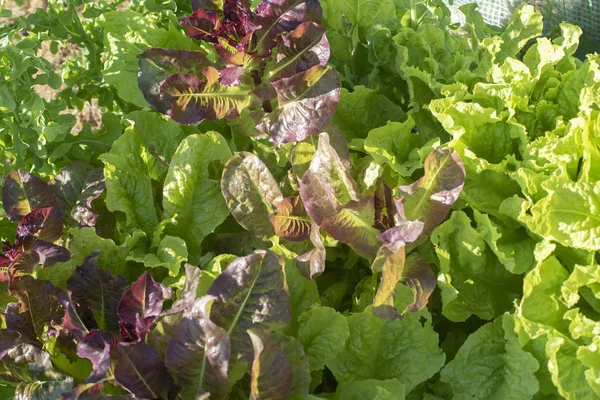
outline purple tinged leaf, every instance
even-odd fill
[[[62,321],[62,327],[69,332],[74,335],[80,342],[89,332],[88,328],[83,320],[84,317],[80,316],[75,303],[72,298],[70,293],[68,291],[60,294],[58,299],[65,310],[65,314]],[[83,309],[82,312],[86,312]]]
[[[37,280],[30,276],[21,276],[12,280],[9,287],[11,295],[18,299],[18,303],[10,303],[6,311],[6,325],[8,329],[18,332],[23,340],[33,344],[40,345],[39,339],[43,337],[46,326],[51,326],[60,323],[65,312],[58,301],[60,290],[47,281]]]
[[[317,65],[325,66],[330,56],[330,47],[325,33],[327,29],[313,22],[304,22],[290,33],[286,35],[282,35],[277,38],[277,52],[276,61],[270,68],[268,75],[271,80],[283,77],[288,77],[307,70]]]
[[[401,201],[397,203],[398,211],[398,221],[423,219],[424,227],[420,239],[416,241],[415,245],[419,243],[437,227],[444,220],[454,203],[458,198],[464,185],[465,177],[465,170],[459,155],[453,150],[438,150],[433,151],[425,160],[425,174],[422,178],[410,185],[398,187],[398,191]]]
[[[252,364],[251,387],[251,394],[253,399],[258,400],[277,400],[284,399],[291,392],[293,381],[293,369],[282,349],[276,343],[270,334],[261,329],[251,329],[247,331],[252,341],[254,352],[254,359]]]
[[[186,263],[184,266],[186,273],[185,281],[179,297],[172,305],[170,309],[162,312],[160,316],[165,316],[183,312],[192,306],[196,298],[200,279],[201,269],[195,266]]]
[[[17,228],[17,239],[22,239],[34,236],[42,240],[49,242],[54,242],[62,237],[63,229],[63,223],[60,210],[58,207],[42,207],[33,210],[23,218]]]
[[[191,16],[182,18],[181,25],[188,28],[188,35],[197,40],[203,40],[207,42],[216,43],[220,40],[227,40],[233,44],[245,37],[257,27],[252,23],[253,15],[247,2],[235,0],[226,0],[220,4],[205,4],[209,7],[199,7]]]
[[[171,108],[171,103],[170,99],[164,97],[160,90],[162,83],[170,76],[174,74],[189,74],[197,76],[202,76],[202,71],[211,64],[203,53],[199,51],[177,50],[172,50],[156,48],[149,48],[139,55],[139,63],[138,84],[139,88],[147,102],[156,110],[161,113],[167,114]]]
[[[300,195],[307,213],[316,224],[320,225],[324,219],[335,215],[343,205],[353,200],[357,200],[361,197],[358,186],[353,178],[347,165],[332,146],[328,133],[320,133],[318,149],[313,157],[308,171],[304,174],[300,186]]]
[[[126,341],[135,341],[143,339],[156,319],[161,314],[165,293],[169,290],[163,285],[155,282],[150,273],[146,271],[142,275],[137,281],[133,283],[129,289],[124,292],[118,307],[117,312],[121,321],[120,324],[121,336]]]
[[[385,247],[389,249],[393,254],[406,244],[415,242],[422,234],[424,227],[424,223],[421,221],[405,221],[394,227],[387,230],[378,236],[383,242]]]
[[[219,11],[223,9],[223,6],[224,0],[191,0],[191,5],[192,9],[194,12],[200,9],[204,9],[214,11]]]
[[[282,201],[283,197],[277,183],[264,163],[255,155],[245,152],[239,152],[230,158],[224,168],[221,183],[221,190],[231,213],[238,223],[247,230],[258,235],[271,236],[275,233],[269,219],[269,215],[274,212]]]
[[[257,7],[256,11],[257,15],[255,19],[255,24],[259,27],[253,33],[250,46],[250,51],[258,54],[262,57],[268,56],[275,45],[275,39],[282,33],[296,29],[303,22],[309,21],[320,23],[322,19],[322,9],[318,0],[263,0]]]
[[[100,269],[97,264],[97,254],[85,259],[83,265],[77,268],[66,284],[72,300],[71,305],[77,312],[85,326],[89,329],[98,329],[115,334],[119,333],[119,320],[117,312],[123,294],[127,288],[127,282],[122,276],[115,276],[109,271]]]
[[[179,389],[174,383],[172,378],[165,364],[154,350],[150,346],[143,342],[135,342],[131,343],[120,343],[113,348],[118,355],[118,361],[114,369],[114,374],[115,378],[124,388],[135,396],[140,398],[163,399],[175,399]]]
[[[8,268],[8,272],[9,282],[12,282],[22,276],[28,276],[32,274],[36,266],[40,264],[40,258],[38,253],[32,250],[26,250],[17,254],[10,264]]]
[[[84,227],[91,227],[95,226],[98,219],[98,213],[92,206],[92,202],[102,194],[105,188],[105,182],[102,168],[94,168],[86,162],[80,161],[75,161],[63,169],[50,183],[51,187],[60,207],[63,217],[67,222],[73,221],[75,226]]]
[[[71,257],[69,250],[64,247],[60,246],[42,240],[36,239],[32,239],[31,244],[27,244],[29,248],[36,252],[39,258],[39,263],[44,267],[48,267],[60,262],[64,262],[69,261]]]
[[[178,123],[189,125],[196,125],[206,119],[213,120],[238,118],[243,109],[258,104],[258,99],[252,92],[251,88],[247,85],[227,86],[221,85],[219,72],[213,67],[209,66],[202,73],[204,78],[200,79],[194,75],[181,73],[172,75],[165,79],[159,89],[162,99],[169,102],[169,108],[165,113]]]
[[[299,196],[295,196],[283,199],[275,212],[269,214],[269,218],[275,230],[275,234],[284,240],[295,241],[301,241],[306,240],[310,237],[311,221],[304,208]]]
[[[108,377],[111,364],[111,349],[112,341],[108,338],[100,331],[93,331],[84,338],[81,338],[78,347],[78,356],[82,358],[87,358],[92,362],[93,368],[92,372],[85,381],[69,392],[63,394],[63,400],[73,400],[83,398],[82,394],[97,385],[101,385]],[[96,346],[86,343],[86,337],[91,342],[100,342],[101,350]]]
[[[358,187],[345,163],[331,145],[327,133],[322,133],[319,138],[319,144],[318,149],[314,156],[309,169],[304,175],[300,185],[300,195],[308,214],[315,223],[334,238],[349,245],[362,254],[375,254],[380,244],[377,236],[380,232],[374,227],[375,211],[374,201],[372,196],[361,197]]]
[[[394,252],[384,246],[381,247],[378,257],[384,259],[382,271],[382,276],[380,284],[374,299],[373,308],[373,314],[381,318],[390,320],[402,318],[402,314],[409,312],[415,312],[419,311],[426,306],[429,297],[435,288],[436,280],[428,263],[420,256],[416,254],[412,254],[406,257],[406,248],[403,244]],[[399,314],[395,306],[396,287],[399,282],[404,282],[413,291],[414,297],[414,301]],[[418,233],[413,232],[408,239],[414,238],[418,237]]]
[[[320,132],[332,118],[336,111],[340,96],[340,82],[338,74],[330,67],[317,65],[307,70],[292,76],[273,81],[272,85],[277,94],[278,106],[273,112],[269,113],[257,128],[270,136],[270,140],[278,146],[285,143],[301,141],[312,135]]]
[[[9,173],[5,179],[2,189],[2,201],[5,212],[9,219],[13,221],[20,220],[35,209],[43,207],[58,207],[56,199],[47,183],[41,179],[27,172],[19,170],[16,170]]]
[[[6,355],[7,351],[15,345],[16,341],[19,337],[19,333],[6,329],[0,329],[0,360]]]
[[[311,229],[310,238],[314,248],[296,258],[296,264],[301,274],[308,279],[315,279],[323,273],[325,269],[326,257],[326,251],[319,234],[319,227],[313,223]]]
[[[213,322],[227,331],[231,342],[231,360],[242,359],[249,363],[252,361],[253,350],[251,341],[246,331],[250,329],[261,328],[267,330],[275,329],[287,325],[291,318],[291,302],[284,274],[284,261],[280,256],[268,250],[260,250],[248,256],[235,259],[215,280],[209,289],[208,294],[217,298],[213,304],[210,316]]]
[[[204,9],[199,9],[189,16],[185,16],[181,21],[181,25],[187,28],[188,36],[194,39],[213,43],[217,43],[218,38],[221,28],[221,22],[217,13],[213,11],[208,11]]]
[[[219,400],[227,398],[228,388],[228,367],[231,349],[229,338],[226,331],[211,321],[209,317],[211,306],[216,297],[210,296],[205,296],[196,300],[192,308],[186,314],[178,325],[166,351],[166,365],[173,374],[178,384],[183,387],[182,394],[184,398],[197,398],[208,393],[211,399]]]

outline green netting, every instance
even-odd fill
[[[582,29],[585,35],[596,40],[600,41],[600,0],[502,0],[445,0],[445,2],[451,10],[453,15],[454,22],[464,22],[464,17],[458,8],[463,5],[469,3],[477,3],[484,19],[487,24],[497,26],[504,26],[509,19],[514,9],[518,6],[524,3],[529,3],[537,7],[544,14],[545,28],[546,32],[551,30],[563,21],[579,25]]]

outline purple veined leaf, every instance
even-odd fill
[[[295,196],[283,199],[275,212],[269,214],[269,218],[273,226],[276,235],[285,240],[294,241],[301,241],[309,239],[312,222],[305,211],[299,196]]]
[[[97,264],[98,254],[93,254],[85,259],[82,265],[76,269],[66,283],[72,301],[71,304],[77,311],[83,322],[88,329],[99,329],[116,335],[119,331],[119,319],[117,313],[118,307],[124,292],[127,288],[127,282],[122,276],[115,276],[109,271],[100,269]]]
[[[68,222],[73,221],[75,226],[86,227],[91,227],[95,226],[98,219],[98,213],[92,206],[92,202],[98,198],[105,191],[105,181],[102,168],[94,168],[89,163],[81,161],[75,161],[63,169],[50,183],[53,192],[58,202],[63,218]]]
[[[323,27],[313,22],[304,22],[290,33],[286,35],[282,35],[277,38],[277,53],[276,60],[269,70],[268,76],[270,80],[291,76],[309,69],[316,65],[325,66],[330,56],[330,46],[326,36],[326,29]]]
[[[252,341],[254,352],[254,359],[252,363],[251,386],[251,395],[254,400],[280,400],[285,398],[291,392],[293,381],[293,369],[282,349],[276,343],[269,333],[261,329],[249,329],[247,332]]]
[[[275,329],[287,325],[291,319],[291,302],[284,274],[284,261],[280,256],[268,250],[260,250],[248,256],[235,259],[215,280],[209,289],[208,294],[217,298],[212,305],[210,317],[213,322],[227,331],[231,342],[231,360],[242,359],[251,364],[253,351],[251,341],[246,331],[249,329],[260,328],[267,330]]]
[[[391,189],[382,181],[378,186],[374,194],[375,216],[375,223],[374,227],[383,231],[393,227],[394,225],[394,214],[396,212]]]
[[[11,303],[7,306],[5,318],[7,328],[20,334],[22,340],[32,344],[40,345],[39,338],[43,337],[46,326],[59,325],[65,312],[58,301],[58,297],[61,291],[49,282],[41,280],[36,280],[30,276],[20,276],[11,280],[9,288],[11,295],[18,299],[18,303]]]
[[[277,183],[266,166],[256,155],[246,152],[235,153],[224,166],[221,184],[221,190],[231,213],[238,223],[247,230],[258,235],[271,236],[275,233],[269,219],[269,215],[274,212],[282,201],[283,197]]]
[[[261,131],[270,135],[270,141],[278,146],[285,143],[301,141],[312,135],[320,132],[330,120],[335,113],[340,97],[341,84],[337,72],[330,67],[315,65],[314,67],[295,75],[271,82],[277,94],[278,106],[273,112],[269,113],[257,127]]]
[[[196,300],[193,306],[185,315],[178,325],[166,351],[166,365],[173,374],[178,385],[182,387],[182,397],[187,398],[197,398],[208,393],[211,399],[219,400],[227,398],[228,388],[228,367],[231,350],[229,338],[226,331],[211,321],[209,317],[211,307],[216,297],[210,296],[205,296]]]
[[[314,156],[309,169],[304,175],[300,184],[300,194],[306,210],[313,221],[334,238],[349,245],[362,254],[375,254],[380,245],[377,235],[381,232],[373,227],[375,218],[375,206],[372,196],[361,196],[358,187],[345,163],[331,145],[327,133],[322,133],[319,138],[319,146]]]
[[[47,183],[41,179],[27,172],[20,170],[16,170],[9,173],[5,179],[2,189],[2,201],[5,212],[9,219],[13,221],[20,220],[35,209],[43,207],[58,207],[56,199]]]
[[[209,66],[202,72],[203,80],[199,79],[194,75],[181,73],[172,75],[165,79],[162,83],[159,90],[162,99],[169,102],[169,108],[165,113],[178,123],[189,125],[196,125],[205,120],[233,119],[238,117],[243,109],[258,104],[258,99],[252,92],[252,88],[244,83],[237,86],[225,86],[221,84],[219,72],[214,67]]]
[[[465,177],[465,171],[462,161],[457,153],[450,149],[438,149],[429,154],[425,161],[425,175],[411,185],[398,187],[398,191],[401,201],[397,202],[398,213],[397,223],[406,220],[414,220],[423,219],[424,227],[420,238],[415,241],[415,245],[422,241],[429,234],[444,220],[454,203],[458,198],[464,185]]]
[[[296,29],[301,23],[309,21],[320,23],[322,19],[322,9],[318,0],[263,0],[257,7],[256,11],[257,15],[255,19],[255,23],[258,27],[253,33],[250,46],[250,51],[258,54],[262,57],[268,56],[275,45],[275,39],[282,33]]]
[[[171,108],[171,103],[170,99],[165,99],[160,90],[162,84],[170,75],[182,73],[202,76],[202,71],[210,65],[210,61],[206,58],[205,54],[199,51],[177,50],[173,50],[157,48],[150,48],[138,55],[139,61],[138,84],[139,88],[147,102],[156,110],[161,113],[167,114]]]
[[[17,228],[17,238],[22,239],[34,236],[42,240],[49,242],[54,242],[62,237],[63,229],[63,223],[60,210],[58,207],[42,207],[33,210],[22,219]]]
[[[161,314],[164,298],[168,290],[165,286],[154,281],[150,273],[146,271],[137,281],[133,283],[129,289],[125,291],[118,306],[117,313],[120,319],[120,329],[122,338],[126,341],[136,341],[142,339],[146,334],[156,319]]]
[[[175,384],[165,364],[156,352],[147,344],[142,341],[140,342],[126,343],[120,343],[112,348],[117,355],[118,360],[114,369],[114,376],[117,382],[124,388],[136,397],[142,398],[175,400],[180,389]]]
[[[325,269],[326,257],[326,251],[319,234],[319,227],[313,223],[311,227],[310,238],[314,248],[296,258],[296,264],[301,274],[308,279],[315,279],[323,273]]]
[[[216,11],[210,11],[203,9],[199,9],[191,14],[193,15],[183,17],[180,24],[187,29],[188,36],[194,39],[213,43],[217,43],[218,38],[221,28],[221,22]]]

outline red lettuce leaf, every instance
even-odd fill
[[[43,207],[58,207],[56,199],[47,183],[41,179],[27,172],[19,170],[16,170],[9,173],[5,179],[2,189],[2,201],[5,212],[9,219],[14,221],[20,220],[35,209]]]
[[[254,400],[263,399],[278,400],[285,399],[292,389],[293,379],[293,369],[284,352],[276,343],[269,333],[260,329],[251,329],[247,331],[252,341],[254,352],[254,359],[252,364],[251,387],[251,394]]]
[[[228,367],[231,349],[229,338],[226,331],[215,324],[209,318],[211,306],[215,298],[211,296],[205,296],[196,300],[192,308],[185,313],[184,317],[178,325],[166,351],[166,365],[173,374],[177,383],[183,387],[181,395],[185,398],[197,398],[209,393],[211,399],[219,400],[227,398],[228,388]]]
[[[299,196],[283,198],[275,212],[269,214],[269,218],[277,236],[285,240],[294,241],[303,241],[309,239],[311,228],[311,221],[304,208]]]

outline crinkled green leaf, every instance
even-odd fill
[[[174,226],[167,227],[167,233],[183,238],[186,242],[191,262],[196,262],[200,257],[200,248],[202,240],[224,221],[227,215],[227,207],[219,192],[219,184],[216,180],[209,177],[209,166],[214,162],[225,163],[231,154],[224,138],[216,132],[209,132],[204,134],[192,135],[183,140],[177,149],[170,164],[163,190],[163,198],[164,218],[174,218]]]
[[[341,91],[340,103],[335,115],[333,117],[333,121],[339,128],[348,142],[356,138],[366,138],[370,131],[376,128],[385,126],[390,121],[399,121],[404,120],[405,114],[402,109],[384,96],[377,93],[377,91],[361,86],[355,86],[354,91],[350,92],[344,88]],[[391,139],[385,139],[395,142]]]
[[[448,220],[433,231],[431,239],[438,257],[440,270],[437,279],[441,292],[443,307],[443,314],[452,321],[463,321],[473,314],[485,319],[492,319],[513,308],[513,300],[520,297],[521,289],[519,277],[508,272],[500,262],[494,253],[487,245],[485,240],[486,232],[472,227],[470,218],[462,211],[455,211]]]
[[[538,382],[534,375],[539,366],[535,358],[530,354],[522,349],[513,331],[503,326],[503,319],[512,319],[507,313],[504,317],[500,317],[493,322],[488,323],[469,336],[458,352],[455,358],[442,369],[441,376],[442,381],[450,384],[454,392],[455,400],[468,399],[532,399],[539,389]]]
[[[433,329],[429,320],[422,325],[419,321],[420,315],[408,313],[403,320],[385,321],[367,312],[352,315],[348,317],[350,337],[344,348],[335,359],[330,360],[326,365],[333,373],[339,383],[372,379],[382,380],[397,379],[404,384],[407,392],[411,391],[414,387],[428,379],[441,369],[444,363],[445,357],[438,345],[438,335]]]
[[[327,307],[315,307],[300,316],[299,321],[299,327],[296,335],[299,341],[301,342],[310,361],[310,370],[313,371],[323,369],[326,363],[330,360],[334,359],[343,348],[349,336],[348,323],[345,317],[331,308]]]
[[[344,399],[353,400],[405,400],[405,395],[404,384],[398,379],[379,380],[373,379],[365,379],[365,380],[343,383],[339,385],[337,389],[335,399],[340,400]]]
[[[109,153],[104,154],[99,157],[104,163],[104,174],[106,181],[106,188],[107,194],[106,203],[109,210],[124,212],[129,225],[143,229],[149,235],[158,223],[158,220],[153,193],[151,180],[148,174],[148,167],[145,160],[152,158],[144,144],[140,133],[134,129],[128,129],[120,138],[115,141]]]

